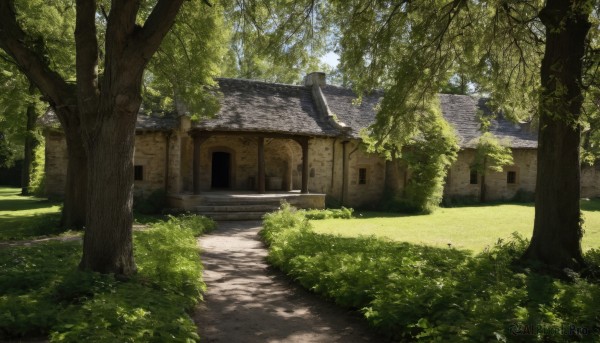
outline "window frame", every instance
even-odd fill
[[[145,170],[144,165],[140,165],[134,165],[134,182],[137,181],[145,181]]]
[[[358,170],[358,181],[357,179],[358,185],[367,185],[368,183],[368,168],[366,167],[359,167]]]
[[[469,184],[472,185],[478,185],[479,183],[479,175],[478,171],[474,169],[470,169],[469,178]]]
[[[508,172],[507,170],[507,176],[506,181],[507,185],[514,185],[518,183],[518,176],[517,171],[513,170],[509,170]],[[513,175],[513,177],[510,176]]]

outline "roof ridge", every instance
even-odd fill
[[[237,81],[249,83],[260,84],[279,86],[281,86],[293,88],[306,88],[306,86],[302,85],[297,85],[281,83],[258,80],[255,80],[239,78],[233,78],[217,77],[219,78],[215,78],[215,80],[220,81]]]

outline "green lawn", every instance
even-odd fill
[[[203,217],[188,215],[163,219],[156,216],[136,216],[136,221],[148,225],[149,229],[134,232],[135,259],[139,272],[127,282],[118,281],[113,276],[78,271],[76,267],[81,257],[82,241],[67,242],[53,241],[21,246],[0,247],[0,341],[38,340],[48,337],[51,342],[198,342],[197,329],[188,314],[200,300],[205,287],[201,277],[202,271],[196,236],[214,228],[214,221]],[[30,239],[41,236],[59,234],[58,223],[60,213],[60,204],[33,197],[21,197],[16,188],[0,188],[0,240]]]
[[[449,244],[456,248],[463,248],[478,252],[496,243],[499,238],[505,239],[510,238],[513,232],[517,232],[527,238],[531,238],[534,216],[534,209],[532,204],[493,204],[495,205],[448,208],[441,208],[429,215],[402,215],[370,212],[362,213],[355,213],[355,219],[336,219],[316,220],[310,221],[317,233],[330,233],[350,237],[355,237],[361,235],[372,235],[389,238],[393,240],[439,247],[445,247]],[[585,221],[584,228],[583,246],[584,250],[600,247],[600,199],[582,201],[582,208]]]
[[[80,234],[79,232],[67,231],[59,226],[61,206],[62,202],[53,202],[43,198],[39,198],[31,196],[20,196],[21,189],[0,186],[0,241],[19,240],[33,239],[41,237],[58,235],[63,233],[72,234]],[[149,225],[167,219],[164,215],[150,215],[134,213],[134,219],[136,224]]]
[[[51,202],[45,199],[27,196],[20,196],[20,188],[0,187],[0,240],[17,240],[49,235],[54,235],[65,231],[58,228],[58,224],[60,217],[60,203],[55,202]]]

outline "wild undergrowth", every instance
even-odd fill
[[[28,246],[0,249],[0,340],[27,337],[49,337],[51,342],[191,342],[199,340],[195,325],[187,313],[200,300],[205,287],[201,277],[202,269],[195,237],[214,227],[214,221],[201,217],[189,215],[178,218],[171,217],[167,220],[153,224],[148,230],[134,232],[134,250],[138,273],[128,281],[118,281],[111,275],[105,275],[75,270],[81,255],[81,242],[52,242]]]
[[[306,288],[333,300],[340,305],[360,311],[368,322],[390,338],[398,341],[449,342],[562,342],[577,341],[592,342],[600,340],[600,285],[576,278],[571,282],[564,282],[523,269],[512,267],[515,258],[521,255],[528,242],[518,235],[507,241],[498,241],[496,245],[476,255],[468,251],[396,242],[374,237],[344,237],[315,233],[301,212],[286,206],[280,211],[266,216],[262,236],[269,246],[268,260]],[[600,263],[600,250],[587,251],[587,259],[593,263]]]

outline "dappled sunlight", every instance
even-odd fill
[[[227,342],[243,341],[248,342],[283,341],[312,342],[360,342],[369,341],[356,317],[349,322],[345,311],[323,302],[306,291],[293,285],[290,280],[272,269],[265,263],[266,251],[263,244],[257,240],[258,222],[251,226],[243,223],[221,223],[220,228],[213,234],[202,237],[200,241],[203,251],[202,258],[205,267],[204,278],[208,286],[208,291],[195,319],[200,329],[200,336],[209,341],[216,340]]]
[[[404,241],[417,244],[423,244],[439,247],[452,247],[471,250],[475,252],[481,252],[487,247],[493,246],[498,239],[509,239],[515,231],[525,237],[531,237],[533,231],[534,211],[532,204],[505,204],[498,204],[444,208],[440,208],[431,214],[423,215],[413,215],[389,213],[365,212],[355,212],[352,220],[334,219],[314,220],[310,221],[317,233],[330,233],[353,237],[374,235],[378,237],[384,237],[397,241]],[[600,199],[582,200],[582,207],[584,235],[582,245],[584,250],[600,247],[600,211],[592,210],[600,207]]]
[[[494,341],[529,342],[562,341],[597,341],[599,334],[597,309],[600,305],[600,285],[576,277],[568,283],[532,272],[528,267],[515,264],[515,259],[522,255],[529,242],[517,234],[508,240],[499,240],[481,253],[475,254],[451,248],[441,248],[372,237],[348,237],[315,233],[311,228],[288,218],[294,214],[284,212],[267,217],[264,235],[270,244],[269,261],[304,286],[344,306],[360,309],[366,319],[385,334],[399,341]],[[586,257],[590,263],[597,263],[600,255],[597,251],[590,251]]]

